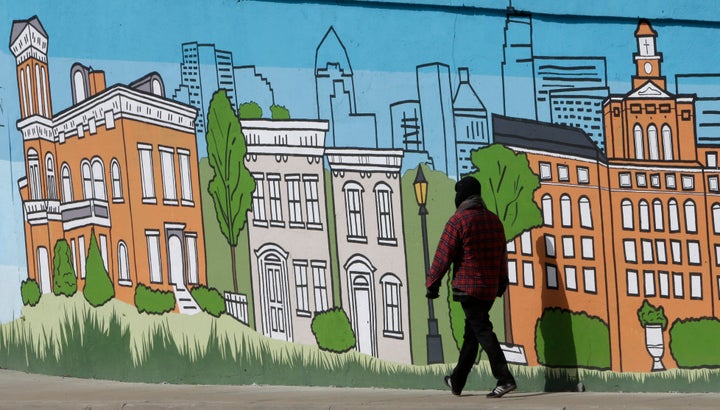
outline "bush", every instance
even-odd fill
[[[638,319],[642,327],[646,327],[648,325],[660,325],[663,331],[667,328],[667,324],[668,320],[664,313],[664,310],[662,306],[657,307],[649,303],[647,299],[645,299],[641,307],[637,311]]]
[[[218,317],[225,312],[225,301],[223,296],[214,288],[209,288],[205,286],[198,286],[191,289],[190,292],[200,308],[207,313],[215,317]]]
[[[284,106],[277,105],[273,105],[270,107],[271,113],[271,118],[275,120],[286,120],[290,119],[290,113],[288,109]]]
[[[347,352],[355,346],[356,340],[349,320],[344,310],[340,308],[334,308],[327,311],[321,312],[316,314],[311,324],[312,331],[315,336],[319,348],[330,352],[341,353]]]
[[[85,299],[94,307],[102,306],[115,296],[114,286],[105,267],[95,235],[94,228],[91,231],[88,255],[86,261],[86,277],[83,292]]]
[[[61,239],[56,242],[54,249],[53,262],[53,293],[56,295],[64,295],[68,297],[73,296],[77,291],[77,280],[72,263],[70,247],[65,239]]]
[[[21,285],[21,293],[22,301],[24,305],[35,306],[39,301],[41,297],[40,287],[36,281],[32,279],[28,279],[23,281]]]
[[[535,346],[538,360],[541,364],[557,367],[580,367],[600,369],[610,369],[610,345],[609,330],[607,324],[597,317],[592,317],[583,312],[578,313],[558,308],[548,308],[543,313],[536,326]]]
[[[684,368],[697,368],[720,367],[720,350],[717,345],[720,335],[720,321],[716,318],[692,318],[694,319],[677,320],[673,322],[670,331],[670,343],[669,343],[671,354],[679,367]]]
[[[241,119],[258,119],[262,118],[262,108],[254,101],[244,103],[240,104],[238,111],[238,117]]]
[[[154,290],[143,284],[138,284],[135,290],[135,295],[134,300],[138,313],[158,314],[162,314],[173,311],[175,308],[175,296],[172,291]]]

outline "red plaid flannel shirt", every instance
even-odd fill
[[[426,288],[439,289],[441,280],[452,264],[454,269],[452,287],[480,300],[495,300],[499,288],[501,275],[507,278],[507,251],[503,225],[497,216],[490,211],[479,201],[470,200],[463,203],[447,223],[440,239],[426,283]]]

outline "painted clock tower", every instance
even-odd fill
[[[666,82],[665,77],[661,75],[661,64],[663,60],[662,53],[658,53],[656,47],[657,32],[653,30],[649,22],[645,20],[641,20],[638,25],[635,35],[637,43],[638,51],[633,54],[636,67],[636,74],[632,79],[632,89],[638,89],[649,80],[653,81],[655,85],[664,90],[666,89]]]

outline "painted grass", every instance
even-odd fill
[[[139,382],[201,384],[264,384],[428,389],[443,389],[442,376],[451,372],[452,364],[417,366],[388,362],[355,352],[337,354],[321,351],[315,347],[271,340],[226,316],[215,318],[203,313],[192,316],[171,314],[160,316],[139,314],[131,306],[115,301],[97,309],[90,307],[80,295],[70,298],[45,295],[36,307],[24,309],[22,318],[0,327],[0,367],[43,374]],[[580,382],[590,391],[655,392],[720,392],[720,370],[675,370],[653,373],[618,373],[594,370],[512,366],[521,391],[573,391]],[[488,390],[494,383],[486,361],[481,361],[468,382],[468,390]]]

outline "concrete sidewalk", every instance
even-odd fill
[[[187,408],[210,409],[464,409],[622,409],[716,409],[720,407],[720,394],[626,393],[511,393],[500,399],[487,399],[484,392],[471,391],[460,397],[452,396],[448,390],[410,390],[354,388],[292,387],[284,386],[182,385],[129,383],[37,375],[0,369],[0,409],[38,409],[42,408],[63,409],[182,409]]]

